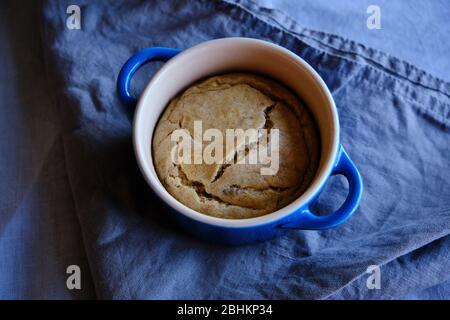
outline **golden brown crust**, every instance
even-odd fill
[[[152,143],[153,158],[158,177],[171,195],[187,206],[197,211],[216,217],[236,219],[256,217],[275,211],[287,205],[301,195],[310,184],[316,171],[320,155],[320,147],[319,136],[314,121],[309,113],[301,104],[297,97],[284,87],[274,81],[261,76],[245,73],[234,73],[212,77],[191,87],[173,99],[169,104],[158,123]],[[172,162],[171,151],[177,143],[171,141],[170,135],[175,129],[184,128],[193,136],[194,132],[194,121],[202,120],[202,129],[217,128],[225,135],[225,129],[274,128],[279,129],[279,169],[276,175],[261,175],[260,168],[268,166],[263,164],[176,164]],[[252,152],[252,145],[247,152]]]

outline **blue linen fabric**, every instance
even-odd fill
[[[133,0],[119,3],[114,1],[88,2],[78,1],[82,11],[82,30],[69,30],[65,28],[67,2],[44,1],[43,30],[49,74],[57,96],[57,104],[64,130],[62,139],[66,157],[67,172],[97,295],[101,298],[128,299],[203,299],[224,298],[289,299],[398,298],[448,281],[450,233],[450,85],[406,63],[380,52],[330,34],[307,30],[293,23],[284,27],[257,13],[258,8],[250,3],[195,0],[146,2]],[[365,182],[365,190],[360,208],[347,223],[328,231],[290,231],[285,236],[257,245],[234,247],[216,245],[196,240],[174,227],[138,170],[131,145],[132,110],[122,106],[115,92],[115,81],[120,68],[129,56],[144,47],[163,46],[185,49],[203,41],[228,36],[253,37],[279,44],[301,56],[319,72],[332,92],[339,110],[342,142],[360,170]],[[316,207],[319,213],[325,213],[337,207],[345,195],[346,182],[338,176],[329,182]],[[133,84],[136,93],[140,92],[161,63],[154,63],[140,71]],[[381,266],[381,289],[368,290],[366,269],[371,265]]]
[[[40,29],[40,3],[33,1],[0,1],[0,60],[2,64],[0,74],[0,248],[0,299],[73,299],[96,298],[81,237],[80,229],[73,202],[65,164],[64,150],[59,113],[53,100],[52,89],[48,87],[41,46]],[[81,284],[82,290],[68,290],[66,286],[66,267],[76,264],[86,271],[82,273]]]
[[[267,7],[263,10],[259,9],[259,12],[269,17],[272,21],[280,21],[282,25],[288,26],[290,19],[286,19],[286,13],[293,19],[300,22],[302,26],[315,30],[340,35],[381,51],[391,54],[445,80],[450,82],[450,60],[447,55],[450,50],[450,43],[447,38],[450,33],[450,24],[446,22],[450,12],[450,3],[445,0],[433,0],[429,1],[415,0],[402,0],[398,1],[384,0],[316,0],[312,1],[304,0],[256,0],[260,6]],[[372,5],[377,5],[380,10],[380,29],[369,29],[366,25],[368,16],[367,8]],[[252,4],[245,1],[241,4],[251,8]]]

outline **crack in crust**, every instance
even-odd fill
[[[235,153],[234,151],[233,161],[232,163],[228,163],[224,162],[218,169],[215,176],[214,177],[211,181],[211,183],[213,183],[220,179],[223,175],[224,174],[226,169],[232,165],[232,164],[237,162],[238,154],[240,150],[239,148],[236,148]],[[260,128],[257,129],[266,129],[270,134],[270,130],[273,128],[274,124],[272,120],[270,118],[270,112],[274,109],[278,102],[274,102],[276,103],[271,104],[265,108],[263,112],[264,112],[265,121],[264,125]],[[248,156],[249,152],[253,149],[258,142],[252,142],[250,145],[246,146],[244,152],[243,156],[244,158]]]
[[[278,101],[268,106],[264,109],[265,122],[262,128],[262,129],[266,129],[270,134],[270,132],[274,125],[273,121],[270,118],[270,114],[275,107],[278,103]]]
[[[193,189],[194,191],[202,202],[205,202],[206,200],[218,202],[224,205],[229,206],[239,207],[252,210],[259,210],[250,206],[238,205],[225,201],[219,197],[212,194],[206,191],[206,188],[204,184],[198,181],[194,181],[189,179],[184,171],[180,165],[174,165],[178,171],[178,177],[182,185],[189,188]],[[176,179],[176,176],[170,175],[171,178]]]
[[[279,193],[284,192],[291,189],[293,187],[277,187],[270,185],[267,187],[260,188],[247,186],[241,186],[236,184],[233,184],[223,191],[226,192],[234,193],[235,190],[242,191],[248,190],[251,191],[261,192],[270,191]]]
[[[218,169],[216,174],[212,180],[211,179],[211,183],[214,183],[222,177],[225,172],[226,169],[232,165],[229,163],[223,163]],[[235,153],[234,158],[237,158],[237,153]]]

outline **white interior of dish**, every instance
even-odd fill
[[[291,52],[277,45],[260,40],[245,38],[225,38],[202,43],[181,53],[167,62],[151,80],[140,97],[135,114],[133,138],[137,159],[142,172],[152,189],[168,204],[181,213],[189,217],[206,223],[230,227],[241,227],[259,225],[271,222],[289,214],[303,205],[310,200],[325,182],[330,174],[339,145],[339,125],[337,111],[332,97],[324,82],[314,70],[303,60]],[[259,217],[247,219],[226,219],[213,217],[197,212],[182,204],[169,194],[161,183],[156,173],[152,159],[152,136],[160,116],[170,99],[193,83],[205,77],[233,71],[247,71],[265,74],[287,86],[303,100],[314,116],[320,131],[321,139],[321,157],[318,170],[314,179],[309,188],[295,201],[275,212]]]

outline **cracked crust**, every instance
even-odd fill
[[[213,77],[192,86],[170,101],[156,128],[152,144],[153,157],[158,177],[171,195],[190,208],[209,215],[223,218],[238,219],[255,217],[270,213],[285,206],[300,196],[310,184],[317,169],[320,153],[319,135],[314,121],[306,108],[302,106],[298,98],[284,87],[274,81],[261,76],[245,73],[233,73]],[[193,138],[193,123],[198,120],[202,120],[203,130],[214,128],[221,130],[225,139],[225,129],[252,128],[279,129],[279,169],[276,175],[266,176],[260,174],[260,168],[268,165],[256,164],[236,164],[237,152],[223,156],[229,161],[223,164],[174,164],[171,159],[171,149],[178,144],[170,140],[170,134],[176,129],[185,128]],[[242,155],[246,157],[256,150],[256,145],[250,145]]]

